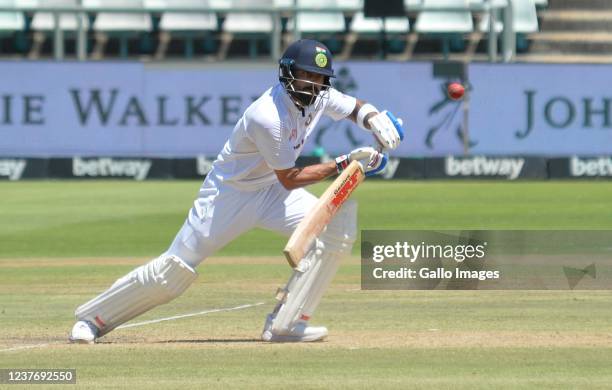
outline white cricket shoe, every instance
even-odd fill
[[[70,342],[75,343],[91,344],[95,343],[98,333],[98,328],[89,321],[77,321],[73,327],[69,337]]]
[[[306,321],[299,321],[291,329],[277,333],[273,333],[271,330],[272,322],[274,318],[271,313],[267,317],[265,326],[261,336],[262,341],[275,342],[309,342],[320,341],[328,336],[328,331],[326,327],[322,326],[314,327],[316,326],[308,326]]]

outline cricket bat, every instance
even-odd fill
[[[362,166],[357,161],[353,161],[334,181],[321,196],[310,213],[305,216],[291,236],[283,251],[291,267],[295,268],[304,256],[306,252],[345,201],[349,198],[351,194],[364,179],[365,175]]]

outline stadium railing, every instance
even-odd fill
[[[189,59],[193,57],[194,49],[194,39],[197,37],[203,37],[209,39],[212,34],[218,30],[218,21],[216,12],[200,13],[191,13],[187,12],[179,13],[163,12],[160,17],[159,26],[160,35],[159,38],[160,41],[155,54],[155,58],[160,59],[164,57],[168,45],[172,37],[181,37],[184,41],[184,45],[185,57]],[[175,7],[192,7],[197,6],[210,8],[210,1],[206,0],[146,0],[145,4],[147,8],[160,7],[167,8],[171,5]]]
[[[275,60],[280,56],[282,39],[281,22],[281,14],[290,14],[297,23],[292,23],[294,37],[299,37],[301,24],[299,20],[300,15],[325,13],[330,14],[341,12],[354,14],[362,11],[361,7],[347,7],[340,2],[334,6],[309,7],[300,6],[298,2],[292,5],[288,4],[290,0],[278,0],[267,6],[258,5],[248,6],[243,3],[229,7],[217,6],[214,2],[210,2],[210,6],[203,7],[181,6],[170,6],[171,1],[161,6],[133,7],[128,5],[120,6],[108,6],[82,5],[70,6],[66,5],[48,6],[24,6],[15,1],[0,1],[0,14],[5,13],[39,12],[51,14],[53,19],[53,51],[55,60],[62,60],[64,56],[63,30],[61,23],[62,14],[75,14],[81,16],[76,18],[76,50],[78,60],[86,60],[87,26],[85,15],[118,14],[122,15],[133,14],[137,15],[157,13],[168,15],[172,13],[183,14],[259,14],[270,15],[272,20],[272,30],[270,36],[271,57]],[[506,0],[501,2],[497,0],[491,0],[477,1],[471,0],[464,6],[459,7],[451,6],[431,6],[425,2],[418,4],[406,1],[406,12],[420,13],[425,12],[460,12],[485,13],[489,15],[488,48],[489,60],[493,62],[497,61],[497,13],[501,13],[503,18],[502,61],[507,62],[513,61],[516,50],[516,42],[513,18],[513,7],[509,5],[516,0]]]

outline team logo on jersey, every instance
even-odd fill
[[[321,53],[316,54],[315,59],[315,61],[316,65],[322,68],[323,68],[327,65],[328,61],[327,56],[323,53],[319,52]]]
[[[293,128],[290,133],[289,140],[292,141],[296,139],[297,139],[297,128]]]

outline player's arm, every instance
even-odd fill
[[[382,148],[392,150],[397,147],[404,136],[404,132],[402,126],[402,121],[386,110],[380,112],[372,105],[360,99],[356,99],[356,103],[354,108],[348,118],[365,130],[371,131]]]
[[[286,189],[290,190],[316,183],[336,174],[337,174],[337,169],[335,161],[317,164],[299,168],[295,167],[281,170],[275,170],[277,177],[280,182]]]
[[[295,167],[281,170],[275,170],[276,175],[281,183],[286,189],[290,190],[318,182],[327,178],[346,169],[352,161],[357,161],[361,165],[361,169],[367,177],[382,171],[386,165],[387,161],[387,156],[383,153],[371,147],[362,147],[354,150],[347,154],[337,157],[335,161],[324,163],[316,164],[300,168]]]

